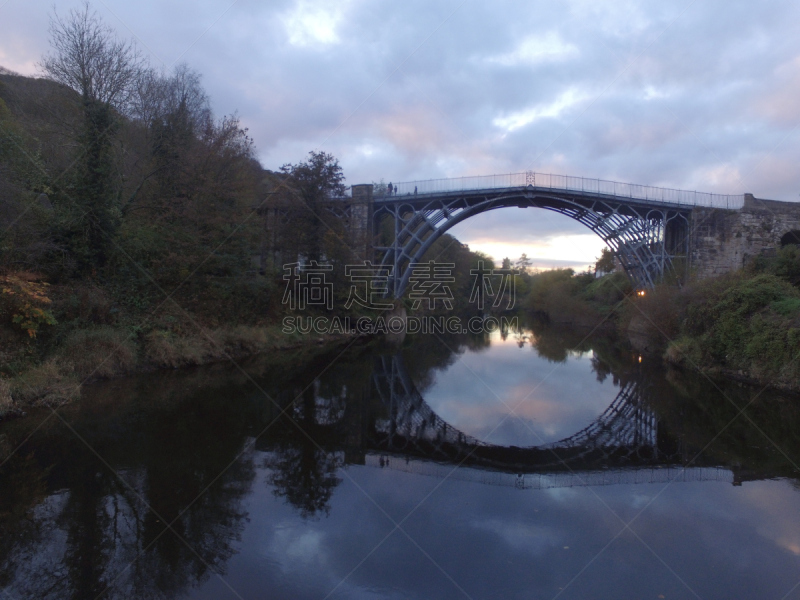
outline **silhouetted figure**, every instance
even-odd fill
[[[414,191],[414,195],[417,195],[417,186],[415,186]]]
[[[388,185],[388,194],[391,196],[393,192],[393,188],[394,189],[392,184],[391,181]]]

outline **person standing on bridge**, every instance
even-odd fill
[[[414,191],[414,195],[417,195],[417,186],[415,186]]]
[[[390,182],[387,187],[388,191],[388,195],[392,195],[394,189],[392,183]]]

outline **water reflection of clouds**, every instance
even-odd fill
[[[274,537],[270,546],[270,551],[274,553],[281,552],[288,558],[306,563],[317,562],[325,556],[320,553],[323,541],[323,534],[307,527],[299,527],[293,522],[275,528]]]
[[[767,513],[771,518],[763,523],[757,530],[759,534],[795,556],[800,556],[800,522],[797,518],[797,513],[793,513],[794,497],[797,493],[797,489],[788,482],[780,482],[785,486],[794,491],[794,495],[782,493],[777,493],[775,489],[757,486],[743,486],[743,497],[750,510]]]
[[[493,335],[490,348],[475,352],[468,350],[448,368],[436,374],[434,382],[421,393],[426,401],[439,416],[452,426],[479,439],[499,445],[531,446],[557,441],[569,436],[590,424],[614,399],[618,390],[608,381],[600,383],[592,370],[590,353],[569,352],[564,363],[554,363],[538,355],[534,347],[526,345],[521,348],[511,335],[504,342],[499,335]]]
[[[266,590],[294,599],[323,598],[350,573],[394,527],[381,508],[398,521],[416,509],[402,527],[470,597],[552,598],[588,565],[560,598],[694,597],[634,535],[624,532],[598,555],[620,531],[622,524],[606,506],[627,520],[639,512],[642,500],[661,494],[633,524],[634,531],[702,598],[781,598],[795,583],[800,561],[791,547],[796,541],[793,534],[781,534],[781,530],[795,521],[800,507],[800,494],[784,481],[747,482],[740,488],[723,483],[651,484],[532,491],[432,478],[400,472],[352,466],[347,469],[355,484],[346,478],[333,497],[330,517],[307,522],[267,489],[256,490],[249,503],[250,525],[241,538],[242,551],[230,560],[226,575],[244,597],[257,597]],[[349,576],[330,598],[464,598],[463,594],[401,532],[395,532]],[[299,558],[290,550],[298,545],[318,555]],[[214,579],[193,597],[209,598]],[[266,554],[252,551],[250,546],[268,540]],[[314,544],[298,541],[313,538]]]
[[[521,550],[533,555],[541,555],[552,549],[563,545],[564,541],[557,528],[532,523],[526,520],[502,520],[495,518],[475,520],[471,525],[475,530],[482,530],[490,532],[498,536],[511,548]]]

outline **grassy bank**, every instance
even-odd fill
[[[44,286],[33,281],[15,282],[5,278],[0,296],[0,360],[0,417],[16,414],[31,406],[40,405],[58,406],[80,396],[81,384],[96,380],[114,378],[141,371],[186,367],[307,346],[319,346],[344,340],[350,336],[314,336],[284,333],[274,317],[257,320],[252,315],[246,324],[223,323],[202,313],[196,314],[165,310],[153,316],[144,310],[133,309],[103,287],[80,285]],[[46,312],[46,318],[33,309]]]
[[[193,335],[178,336],[162,331],[154,331],[140,339],[131,338],[123,331],[109,327],[76,331],[54,355],[37,364],[32,364],[17,374],[0,379],[0,418],[20,413],[26,408],[39,405],[58,406],[80,397],[82,384],[98,380],[119,377],[142,371],[196,366],[261,354],[286,351],[306,347],[325,347],[351,339],[349,335],[304,336],[283,334],[278,326],[234,326],[214,329]]]

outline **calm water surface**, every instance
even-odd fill
[[[718,388],[702,378],[669,371],[602,337],[583,339],[585,332],[538,328],[485,338],[409,339],[399,348],[360,345],[311,359],[300,356],[264,357],[246,364],[247,375],[225,366],[149,375],[90,386],[82,401],[54,415],[46,409],[0,426],[0,452],[8,458],[0,469],[0,598],[712,598],[800,598],[800,497],[796,464],[800,459],[800,412],[796,398],[760,392],[733,384]]]

